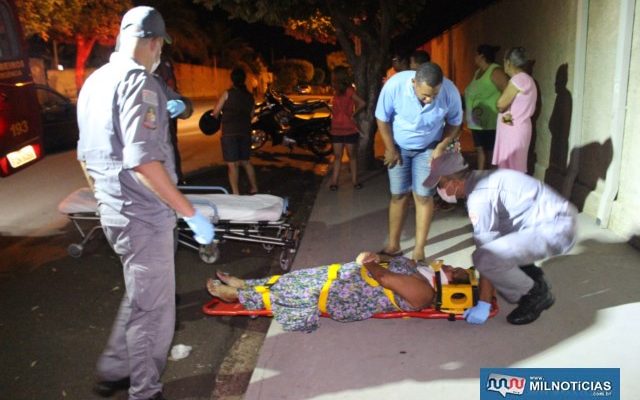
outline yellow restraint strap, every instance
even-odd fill
[[[262,294],[263,302],[265,310],[271,311],[270,291],[270,287],[282,276],[280,275],[274,275],[268,280],[266,284],[262,286],[258,286],[254,287],[255,291]]]
[[[368,271],[365,266],[361,266],[361,276],[365,282],[369,284],[370,286],[375,287],[380,286],[379,282],[374,279],[369,275]],[[386,296],[397,310],[402,310],[398,306],[395,301],[394,294],[391,290],[383,287],[383,291]],[[388,264],[384,263],[379,264],[384,268],[388,268]]]
[[[333,264],[329,266],[328,273],[328,279],[324,284],[321,290],[318,303],[318,306],[321,313],[326,313],[327,309],[327,303],[329,291],[333,280],[337,279],[339,270],[341,266],[340,264]]]

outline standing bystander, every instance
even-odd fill
[[[394,75],[399,72],[405,71],[409,69],[409,60],[407,56],[396,51],[393,55],[391,59],[391,67],[387,71],[385,76],[383,80],[383,84]]]
[[[533,129],[531,117],[534,115],[537,101],[537,90],[535,82],[531,76],[524,71],[529,63],[524,47],[513,47],[506,53],[504,61],[505,72],[511,77],[508,84],[497,101],[497,107],[499,112],[497,120],[496,139],[492,163],[500,168],[514,169],[526,173],[528,153]]]
[[[410,55],[409,62],[409,69],[416,70],[421,65],[427,62],[430,62],[431,60],[430,54],[424,50],[416,50]]]
[[[380,253],[395,255],[401,252],[400,243],[403,223],[412,192],[416,208],[416,220],[415,247],[413,253],[413,260],[423,260],[425,247],[434,209],[433,190],[424,187],[422,183],[429,174],[431,160],[438,157],[459,135],[463,117],[460,95],[453,82],[443,77],[442,69],[436,64],[428,62],[421,65],[417,71],[406,71],[398,73],[386,82],[379,97],[375,113],[380,134],[385,146],[384,164],[388,167],[391,195],[389,210],[389,243]]]
[[[483,44],[477,47],[476,54],[474,61],[477,68],[471,81],[464,91],[466,125],[471,131],[477,154],[477,165],[479,170],[485,169],[487,159],[491,160],[496,139],[497,109],[496,103],[502,92],[508,83],[508,78],[501,66],[495,63],[496,53],[500,47]]]
[[[234,68],[231,73],[232,87],[223,93],[212,112],[213,116],[217,118],[221,115],[222,133],[221,142],[224,160],[227,164],[228,170],[228,177],[233,194],[240,195],[239,184],[239,165],[245,169],[250,185],[249,194],[256,194],[258,190],[254,168],[250,162],[251,144],[251,122],[254,110],[254,98],[245,85],[246,74],[242,68]]]
[[[334,92],[332,103],[331,135],[334,154],[334,159],[333,168],[330,186],[330,190],[335,191],[338,187],[338,181],[343,153],[346,147],[350,162],[350,169],[352,182],[354,189],[360,189],[362,186],[358,179],[357,168],[357,148],[359,137],[359,130],[357,124],[354,119],[355,115],[364,109],[365,103],[357,94],[352,86],[352,82],[347,68],[343,66],[338,66],[333,70],[332,77],[332,84]]]

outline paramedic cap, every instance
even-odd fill
[[[154,37],[162,37],[170,45],[172,41],[166,30],[165,23],[160,13],[154,8],[146,6],[139,6],[131,9],[124,15],[121,22],[120,33],[130,36],[143,38]]]
[[[426,178],[422,185],[428,188],[432,188],[436,186],[442,176],[448,176],[468,168],[468,166],[460,152],[446,152],[439,157],[431,161],[431,171],[427,179]]]

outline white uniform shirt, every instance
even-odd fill
[[[533,227],[539,224],[552,222],[558,218],[575,215],[575,207],[551,188],[538,180],[532,177],[517,171],[504,169],[489,171],[473,171],[466,181],[465,186],[467,197],[467,209],[474,231],[474,239],[478,247],[510,233]]]

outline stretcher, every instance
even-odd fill
[[[280,249],[280,266],[285,271],[289,270],[298,247],[301,231],[288,222],[288,199],[266,194],[258,194],[251,196],[230,195],[225,188],[217,186],[180,186],[179,188],[201,213],[209,219],[215,228],[215,239],[211,245],[201,245],[194,240],[193,233],[182,218],[178,220],[176,246],[180,244],[197,251],[202,261],[206,263],[215,263],[220,257],[219,245],[227,240],[260,244],[269,254],[275,249]],[[75,258],[81,257],[85,246],[101,228],[97,202],[90,188],[84,187],[73,192],[60,202],[58,208],[72,223],[80,235],[82,241],[70,244],[67,249],[69,255]]]
[[[256,310],[247,310],[239,302],[227,303],[213,297],[213,299],[202,306],[203,313],[212,316],[238,316],[261,317],[273,317],[272,311],[266,309]],[[451,321],[464,319],[462,313],[455,313],[439,310],[435,308],[427,308],[417,311],[397,311],[374,314],[371,318],[381,319],[404,318],[441,319],[447,319]],[[497,314],[499,309],[495,298],[492,302],[492,306],[489,317],[493,317]],[[331,318],[327,313],[321,313],[322,317]]]
[[[478,301],[478,278],[473,267],[467,269],[470,279],[468,284],[441,284],[439,272],[443,263],[440,259],[431,263],[431,267],[436,271],[436,280],[435,284],[437,288],[436,296],[433,307],[427,308],[417,311],[406,311],[398,309],[390,312],[374,314],[372,318],[382,319],[401,318],[446,319],[452,321],[464,319],[463,314],[465,310],[476,305]],[[262,293],[266,308],[259,310],[248,310],[238,302],[227,303],[217,298],[213,298],[202,306],[203,313],[212,316],[227,316],[272,317],[273,313],[270,308],[269,289],[277,280],[280,276],[276,275],[264,286],[255,287],[256,291]],[[321,316],[331,318],[326,312],[326,298],[330,289],[332,265],[329,269],[329,278],[325,284],[320,295],[319,306]],[[495,296],[492,301],[489,317],[494,317],[499,309]],[[392,298],[393,294],[385,293],[390,299],[396,305]],[[372,286],[378,286],[376,281]]]

